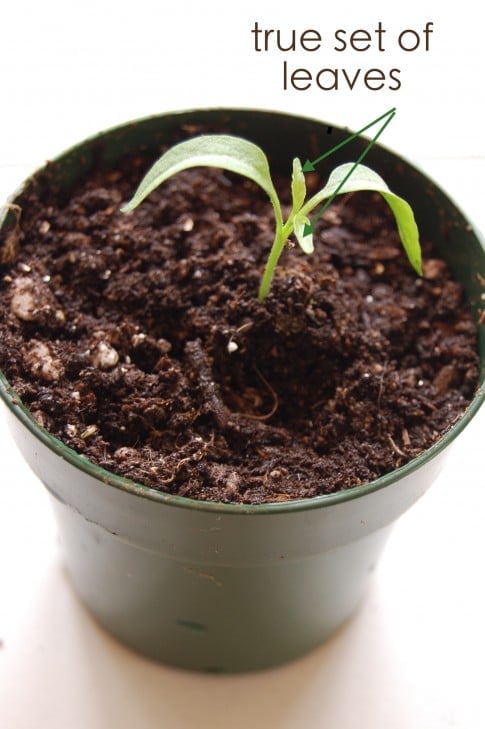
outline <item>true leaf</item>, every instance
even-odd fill
[[[313,232],[307,233],[307,226],[310,226],[310,222],[308,217],[299,213],[294,217],[294,233],[299,245],[306,254],[312,254],[314,250],[313,239]]]
[[[305,176],[303,173],[300,159],[296,158],[293,161],[293,166],[291,186],[292,199],[293,205],[292,212],[295,213],[300,210],[304,202],[306,195],[306,187]]]
[[[378,191],[386,201],[394,214],[402,244],[413,267],[419,275],[422,275],[421,249],[419,239],[419,233],[412,209],[406,201],[392,192],[382,178],[375,172],[364,165],[355,165],[351,163],[346,163],[333,170],[324,188],[313,196],[303,207],[301,212],[306,214],[316,207],[322,201],[338,194],[367,190]]]

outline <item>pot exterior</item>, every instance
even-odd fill
[[[40,443],[9,413],[11,430],[27,462],[46,486],[52,498],[67,567],[78,594],[103,626],[132,648],[159,661],[184,668],[216,672],[230,672],[260,669],[290,660],[319,645],[356,611],[394,521],[424,493],[442,466],[444,451],[420,469],[383,489],[355,499],[318,508],[258,513],[254,511],[195,508],[162,502],[117,489],[85,473]]]
[[[96,617],[109,631],[137,650],[160,661],[185,668],[217,672],[260,669],[286,661],[316,646],[354,613],[363,595],[369,578],[395,520],[425,492],[442,467],[448,446],[481,405],[482,389],[459,424],[423,457],[378,482],[329,497],[300,502],[253,507],[202,503],[161,494],[114,477],[94,467],[45,433],[25,411],[6,383],[0,379],[0,392],[7,406],[10,428],[25,458],[52,496],[68,568],[77,591]],[[329,145],[326,123],[269,112],[212,110],[155,117],[109,131],[76,147],[47,166],[38,183],[67,188],[88,172],[94,161],[109,165],[140,147],[153,148],[155,159],[162,145],[177,142],[182,124],[206,125],[213,131],[224,129],[247,137],[265,148],[273,168],[289,171],[293,155],[312,159]],[[477,235],[450,200],[419,172],[379,146],[372,151],[372,165],[389,183],[394,191],[410,200],[424,234],[443,238],[443,255],[465,288],[471,306],[478,314],[481,304],[477,271],[485,277],[483,248]],[[357,156],[363,145],[359,138],[329,161],[332,166]],[[333,128],[332,143],[338,143],[348,133]],[[482,326],[481,351],[483,384],[484,340]]]
[[[259,564],[227,564],[222,560],[202,565],[197,558],[183,562],[174,557],[142,550],[136,545],[119,539],[96,524],[86,522],[68,507],[55,499],[54,503],[69,570],[78,593],[102,625],[126,644],[149,657],[174,666],[201,671],[222,673],[262,669],[288,661],[310,650],[326,639],[354,612],[364,593],[368,577],[379,555],[389,530],[385,529],[333,550],[299,559],[284,554],[266,560],[264,553]],[[243,551],[254,530],[249,527],[244,539],[237,543]],[[223,517],[221,530],[229,532],[230,526]]]

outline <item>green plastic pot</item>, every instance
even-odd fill
[[[12,433],[27,462],[49,491],[56,514],[66,562],[77,592],[102,625],[132,648],[167,664],[204,671],[230,672],[265,668],[294,658],[319,644],[355,612],[394,522],[426,491],[442,467],[448,448],[478,410],[484,398],[485,338],[482,326],[480,342],[481,360],[481,386],[463,416],[435,445],[403,467],[368,484],[331,495],[302,501],[252,506],[199,502],[158,492],[98,468],[42,429],[25,409],[2,375],[0,389]],[[255,141],[267,152],[273,169],[290,170],[292,155],[311,158],[329,146],[328,123],[271,112],[217,109],[168,114],[142,120],[106,132],[75,147],[50,163],[35,183],[65,190],[89,171],[94,163],[110,165],[127,153],[143,147],[157,155],[161,144],[177,140],[181,125],[206,125],[215,131],[221,127]],[[450,199],[426,176],[392,153],[377,145],[372,151],[372,166],[385,177],[391,188],[412,203],[423,235],[435,238],[457,279],[462,282],[471,308],[478,317],[481,293],[477,273],[485,277],[485,252],[479,236]],[[359,139],[332,157],[330,165],[356,158],[364,144]],[[332,144],[349,134],[333,127]]]

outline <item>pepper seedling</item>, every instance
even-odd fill
[[[132,211],[155,189],[173,175],[188,168],[205,166],[221,168],[249,178],[261,187],[268,195],[274,210],[275,222],[275,235],[259,288],[259,300],[263,301],[269,293],[275,269],[288,238],[294,234],[299,245],[306,254],[313,253],[313,230],[308,215],[324,200],[330,201],[338,194],[367,190],[378,191],[386,201],[394,215],[402,244],[411,264],[417,273],[421,275],[421,252],[418,230],[412,209],[405,200],[391,192],[384,180],[373,170],[363,164],[345,163],[335,168],[331,173],[325,186],[305,202],[306,190],[305,176],[299,158],[294,158],[291,185],[292,208],[285,221],[281,205],[271,177],[268,160],[264,152],[256,144],[236,136],[220,134],[211,134],[195,137],[177,144],[164,153],[153,165],[142,180],[131,200],[120,209],[125,213]]]

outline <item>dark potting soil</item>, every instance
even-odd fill
[[[0,367],[38,422],[69,446],[106,469],[156,489],[197,499],[228,502],[258,503],[312,497],[359,485],[401,466],[437,440],[456,420],[474,394],[478,376],[476,329],[463,302],[462,291],[428,241],[424,241],[424,278],[416,277],[403,253],[392,216],[379,195],[364,192],[337,199],[318,224],[314,254],[308,257],[289,244],[278,266],[270,295],[263,304],[256,300],[259,281],[272,240],[273,214],[265,194],[250,182],[215,169],[194,169],[170,179],[130,216],[119,213],[120,204],[130,198],[149,162],[135,157],[116,170],[95,172],[66,200],[28,190],[21,198],[20,232],[4,236],[0,280]]]

